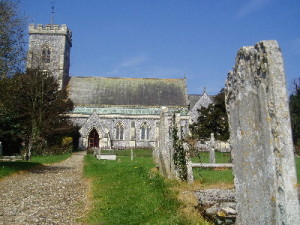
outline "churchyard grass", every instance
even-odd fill
[[[203,184],[206,185],[214,184],[223,183],[233,184],[233,178],[232,169],[214,169],[198,168],[194,168],[193,171],[195,181],[198,181]],[[230,155],[226,153],[224,153],[216,152],[216,162],[219,163],[228,163],[230,160]],[[207,152],[202,152],[200,158],[196,157],[193,157],[191,161],[196,162],[208,163],[209,161],[209,153]],[[298,184],[300,184],[300,157],[296,156],[295,159]]]
[[[216,163],[229,163],[231,162],[231,158],[230,153],[215,152]],[[197,156],[192,157],[192,162],[195,163],[209,163],[209,152],[199,152],[199,155]]]
[[[232,169],[216,169],[198,168],[194,168],[193,171],[194,178],[196,182],[200,182],[203,187],[207,185],[218,184],[223,184],[221,185],[228,184],[224,186],[226,186],[232,184],[233,184],[233,176]],[[230,153],[215,152],[216,163],[229,163],[231,162],[231,158]],[[192,162],[195,163],[209,163],[209,152],[199,152],[199,156],[197,158],[196,156],[192,157]]]
[[[31,160],[32,161],[19,161],[9,162],[3,161],[5,162],[0,161],[0,179],[6,176],[8,176],[14,173],[31,169],[34,167],[39,166],[43,164],[49,164],[59,162],[64,160],[70,157],[72,153],[67,153],[67,154],[51,156],[33,156]]]
[[[21,171],[28,170],[41,164],[36,162],[18,161],[14,161],[16,162],[0,162],[0,179],[4,177],[8,176],[14,173]]]
[[[116,154],[118,156],[131,156],[131,150],[129,149],[126,149],[122,150],[101,150],[101,154]],[[133,153],[134,157],[152,157],[152,151],[148,149],[133,149]]]
[[[155,165],[152,162],[151,153],[147,156],[141,157],[135,157],[133,161],[130,160],[130,156],[118,156],[116,161],[112,161],[98,160],[90,154],[85,157],[85,163],[84,172],[86,177],[91,179],[92,187],[92,195],[91,193],[92,202],[91,210],[88,214],[85,222],[92,224],[208,224],[204,220],[195,222],[187,218],[185,214],[180,211],[182,203],[177,200],[177,193],[172,188],[173,182],[166,181],[153,169]],[[125,154],[124,150],[120,150],[121,154]]]
[[[68,153],[60,155],[46,156],[34,156],[32,157],[31,162],[35,162],[43,164],[50,164],[60,162],[67,159],[68,158],[73,154],[71,153]]]
[[[232,169],[222,169],[218,168],[216,169],[198,168],[194,168],[193,171],[193,173],[195,181],[199,181],[202,185],[221,184],[233,184],[233,178],[234,180]]]
[[[297,179],[297,183],[300,184],[300,158],[298,155],[295,159],[296,165]]]

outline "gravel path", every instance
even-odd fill
[[[52,224],[81,224],[79,218],[85,215],[87,200],[87,185],[82,176],[83,168],[83,158],[85,153],[80,152],[74,154],[68,159],[60,163],[42,166],[26,173],[10,176],[0,181],[0,224],[10,225],[17,224]]]

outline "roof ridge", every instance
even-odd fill
[[[139,80],[137,79],[142,80],[184,80],[184,78],[138,78],[122,77],[108,77],[92,76],[70,76],[70,78],[88,78],[109,79],[122,79],[135,80]]]

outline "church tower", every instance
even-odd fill
[[[65,24],[61,25],[52,24],[48,24],[44,26],[40,24],[36,26],[33,24],[29,24],[29,47],[27,63],[27,68],[36,69],[40,69],[44,71],[49,71],[57,80],[59,84],[60,89],[64,87],[68,80],[69,75],[70,59],[70,50],[72,46],[72,35],[71,31]]]

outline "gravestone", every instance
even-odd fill
[[[237,53],[236,64],[232,72],[229,72],[226,84],[226,106],[229,117],[230,135],[234,168],[237,208],[237,224],[243,225],[250,224],[275,224],[286,225],[299,224],[300,219],[299,212],[299,202],[297,196],[297,183],[290,123],[290,118],[283,61],[281,51],[276,41],[261,41],[254,46],[241,48]]]
[[[171,179],[174,175],[174,171],[171,169],[174,168],[172,160],[172,152],[171,148],[172,148],[170,136],[170,118],[168,113],[168,109],[167,107],[163,107],[161,108],[160,121],[159,133],[158,142],[158,159],[159,169],[163,176],[165,176]]]
[[[2,142],[0,142],[0,156],[4,155],[3,154],[2,147]]]
[[[97,156],[98,159],[103,160],[116,160],[117,158],[118,157],[114,154],[109,154],[103,155],[103,154],[99,156]]]
[[[211,133],[211,137],[209,145],[209,161],[210,163],[214,163],[216,162],[215,157],[215,140],[214,133]]]

